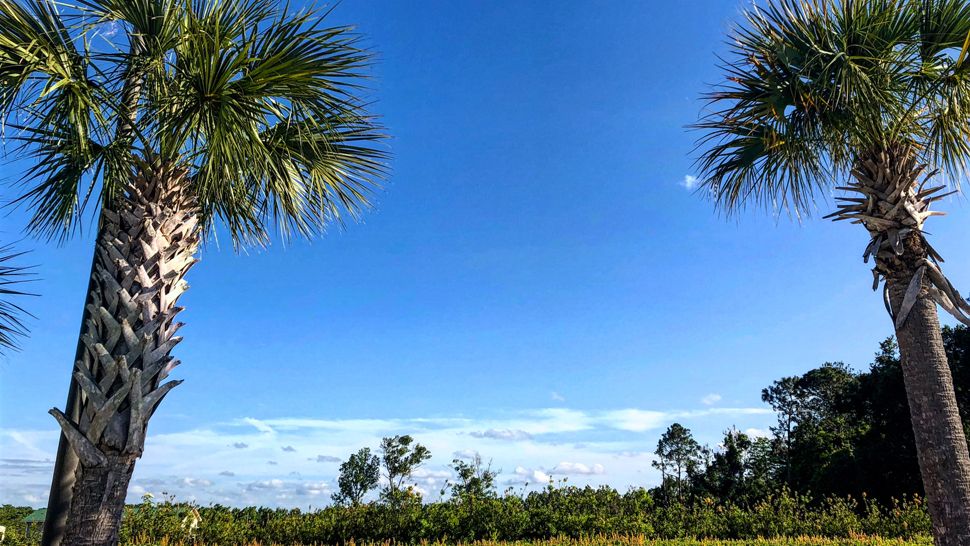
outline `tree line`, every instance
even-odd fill
[[[659,440],[654,465],[662,473],[662,484],[652,491],[660,502],[689,502],[708,497],[747,505],[782,489],[801,494],[820,496],[867,496],[884,502],[924,493],[897,345],[893,337],[882,341],[868,369],[857,372],[842,362],[827,362],[800,375],[780,378],[762,391],[762,400],[775,411],[777,419],[768,436],[753,437],[733,428],[726,431],[718,447],[701,446],[682,424],[672,424]],[[962,416],[970,409],[970,330],[961,326],[940,329]],[[963,427],[970,430],[970,420],[964,419]]]
[[[438,493],[441,500],[426,503],[412,481],[414,473],[431,459],[431,452],[410,434],[383,438],[375,450],[363,446],[340,465],[331,506],[313,511],[261,508],[197,507],[203,518],[197,530],[189,531],[183,524],[193,505],[170,498],[126,506],[120,534],[124,543],[193,538],[215,544],[249,540],[271,543],[342,543],[349,540],[532,539],[600,533],[634,533],[656,538],[693,537],[747,538],[807,534],[847,537],[857,533],[910,537],[930,531],[897,347],[893,338],[882,341],[867,370],[855,370],[841,362],[827,362],[800,375],[779,378],[762,390],[762,399],[775,410],[776,422],[767,436],[751,436],[731,426],[717,446],[702,445],[682,423],[672,423],[657,441],[654,466],[660,473],[660,483],[652,487],[630,487],[625,493],[606,486],[596,488],[571,485],[564,479],[530,490],[498,489],[498,471],[479,455],[451,460],[452,477]],[[970,408],[970,329],[961,326],[941,328],[961,409]],[[14,545],[23,540],[19,519],[31,509],[7,507],[0,514]]]
[[[750,506],[782,491],[813,497],[868,497],[884,503],[924,494],[896,340],[891,337],[882,341],[867,369],[859,371],[842,362],[827,362],[800,375],[779,378],[762,390],[761,399],[773,409],[777,418],[768,435],[750,435],[731,426],[717,446],[701,445],[688,428],[679,423],[671,424],[658,440],[653,467],[660,472],[660,484],[649,490],[652,498],[662,504],[693,504],[710,498],[716,502]],[[383,438],[377,455],[364,447],[341,464],[333,502],[351,506],[361,505],[369,493],[380,489],[378,500],[388,503],[413,490],[406,484],[413,472],[432,456],[427,449],[408,435]],[[970,329],[962,325],[940,329],[963,416],[970,407]],[[493,493],[497,473],[477,454],[471,460],[453,459],[452,468],[457,482],[448,484],[453,495],[481,498]],[[970,420],[964,420],[964,427],[970,429]]]

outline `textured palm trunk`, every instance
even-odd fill
[[[47,517],[44,522],[41,542],[41,546],[60,546],[64,535],[71,503],[71,495],[79,462],[65,435],[60,434],[48,501]],[[121,93],[120,112],[116,134],[116,142],[125,142],[130,143],[144,81],[142,72],[133,65],[129,67]],[[90,295],[97,292],[98,285],[96,280],[95,273],[98,262],[98,249],[96,248],[92,262],[90,279],[81,322],[81,327],[74,361],[85,359],[86,345],[81,341],[89,316],[87,309],[94,303]],[[80,389],[72,375],[65,407],[65,413],[70,420],[77,422],[80,418]],[[144,50],[143,38],[139,35],[129,35],[130,52],[133,57],[142,54]],[[105,233],[102,224],[103,217],[98,220],[99,229],[96,241],[100,241]]]
[[[937,544],[941,545],[970,545],[970,460],[967,443],[955,396],[951,374],[943,344],[937,312],[936,303],[924,296],[915,303],[904,325],[896,330],[919,462]],[[890,294],[894,309],[903,302],[906,284],[890,282]]]
[[[138,457],[143,449],[147,424],[159,402],[179,381],[161,382],[178,363],[169,354],[180,338],[174,334],[183,325],[173,320],[182,309],[175,304],[187,287],[183,277],[193,263],[198,243],[198,208],[188,192],[185,169],[159,164],[144,165],[123,198],[118,199],[115,207],[105,209],[93,267],[93,284],[81,337],[84,350],[75,365],[74,376],[79,387],[81,412],[77,420],[51,409],[78,460],[63,545],[95,545],[116,544],[127,488]]]
[[[970,322],[967,315],[970,307],[945,277],[938,264],[943,260],[928,243],[922,230],[925,218],[943,213],[928,210],[930,203],[944,197],[937,193],[944,187],[924,188],[931,175],[920,180],[924,168],[913,149],[903,145],[873,152],[859,159],[853,172],[854,182],[847,190],[862,194],[862,198],[841,198],[845,203],[835,215],[865,225],[872,238],[863,258],[875,257],[874,290],[883,278],[886,308],[893,319],[901,356],[905,384],[921,472],[932,522],[935,542],[941,546],[970,545],[970,457],[943,343],[937,311],[938,304],[963,322]]]

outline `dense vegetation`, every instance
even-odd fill
[[[558,537],[553,539],[530,541],[498,541],[488,540],[469,542],[427,542],[425,546],[525,546],[918,546],[930,546],[934,543],[928,536],[910,539],[861,536],[842,538],[813,537],[775,538],[762,538],[741,540],[727,539],[651,539],[641,536],[612,535],[608,536],[598,535],[580,538]],[[350,542],[348,546],[389,546],[388,542],[380,543],[360,543]],[[185,543],[160,542],[166,546]],[[254,542],[245,546],[260,546],[264,543]],[[142,543],[135,546],[156,546],[152,543]],[[194,542],[195,545],[204,546],[204,543]]]
[[[658,539],[707,537],[745,539],[764,537],[824,536],[850,538],[861,534],[913,539],[925,536],[931,529],[925,506],[916,498],[887,507],[867,500],[829,498],[822,502],[782,493],[746,507],[709,500],[688,506],[680,503],[663,506],[654,501],[648,491],[637,489],[621,494],[610,488],[584,488],[560,485],[524,495],[457,497],[442,502],[423,504],[413,495],[394,503],[381,502],[356,506],[336,505],[308,513],[297,510],[214,506],[198,508],[202,522],[194,532],[185,524],[191,513],[190,505],[146,500],[143,504],[127,507],[122,527],[122,544],[152,544],[164,541],[193,541],[223,545],[256,542],[267,544],[338,544],[350,541],[416,543],[420,541],[490,540],[542,540],[558,537],[578,538],[599,535],[622,535]],[[23,544],[21,531],[8,529],[8,540],[12,545]]]
[[[495,472],[480,459],[453,461],[455,476],[441,502],[425,503],[408,486],[411,473],[432,455],[410,435],[385,438],[376,454],[364,447],[341,465],[333,506],[312,512],[263,508],[198,507],[202,524],[190,530],[191,506],[171,499],[151,499],[126,508],[122,531],[123,542],[131,544],[194,539],[204,543],[225,544],[253,541],[269,544],[340,543],[349,541],[526,540],[617,534],[656,539],[716,537],[726,539],[805,536],[850,537],[861,534],[908,538],[925,536],[931,527],[921,495],[919,471],[895,341],[884,340],[867,371],[856,371],[841,363],[826,363],[800,376],[780,378],[762,391],[762,399],[774,409],[778,417],[769,437],[754,438],[731,428],[717,447],[702,446],[683,425],[674,424],[658,439],[655,467],[662,471],[662,484],[652,489],[634,488],[622,493],[610,488],[574,487],[562,481],[533,492],[495,491]],[[970,408],[970,329],[944,327],[943,336],[964,416]],[[18,523],[29,508],[0,507],[0,525],[6,525],[9,543],[22,543],[23,525]]]
[[[901,366],[895,342],[892,338],[882,341],[868,370],[855,371],[842,362],[826,363],[799,376],[781,378],[762,391],[762,399],[776,411],[777,421],[768,438],[753,438],[731,429],[715,449],[698,445],[688,430],[675,423],[661,438],[656,465],[664,473],[664,485],[653,492],[659,500],[697,501],[706,497],[748,505],[783,487],[805,495],[866,496],[885,502],[923,492]],[[953,376],[958,404],[962,415],[970,415],[970,331],[964,326],[942,328],[942,337]],[[970,421],[964,419],[964,428],[970,427]]]

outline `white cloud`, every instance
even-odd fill
[[[750,437],[755,438],[766,438],[770,436],[770,432],[767,430],[759,428],[748,428],[744,430],[744,433]]]
[[[252,482],[244,486],[247,491],[254,491],[272,489],[282,489],[285,483],[279,479],[271,479],[269,480],[265,480]]]
[[[604,474],[605,470],[602,464],[594,464],[591,466],[582,463],[560,462],[556,467],[552,469],[551,473],[558,474],[585,475],[595,475]]]
[[[669,414],[664,412],[656,411],[632,409],[626,409],[607,412],[603,415],[603,421],[606,426],[623,430],[635,432],[643,432],[662,427],[669,419]]]
[[[478,451],[466,449],[464,450],[454,451],[452,455],[455,459],[472,460],[479,455]]]
[[[252,426],[262,433],[270,434],[274,434],[275,430],[268,424],[264,421],[253,418],[247,417],[242,419],[243,422]]]
[[[301,495],[316,496],[330,492],[330,486],[325,482],[305,482],[296,486],[296,494]]]
[[[318,463],[335,463],[342,462],[342,459],[338,457],[326,455],[317,455],[317,457],[309,459],[308,460],[314,461]]]
[[[513,441],[531,440],[533,435],[521,430],[499,429],[489,429],[484,431],[474,431],[469,433],[472,437],[479,438],[489,438],[498,440]]]
[[[710,393],[705,396],[701,399],[701,403],[709,406],[715,404],[721,400],[722,400],[722,395],[715,393]]]
[[[553,401],[560,402],[565,402],[566,398],[562,395],[556,391],[552,391],[550,396]]]
[[[692,190],[699,186],[701,181],[696,177],[692,175],[685,175],[681,182],[679,184],[683,187],[688,190]]]
[[[334,484],[338,463],[362,447],[377,448],[382,437],[408,433],[430,449],[433,457],[415,478],[415,484],[435,496],[453,471],[450,467],[452,458],[469,459],[478,453],[499,472],[498,483],[544,488],[550,477],[570,476],[570,483],[596,485],[608,484],[623,489],[632,485],[655,486],[659,479],[649,462],[660,431],[675,420],[690,427],[701,442],[716,443],[726,425],[736,424],[740,427],[768,427],[770,410],[758,408],[705,407],[698,403],[696,408],[663,411],[646,408],[594,409],[581,410],[558,407],[523,410],[506,410],[473,417],[459,415],[388,419],[321,419],[310,417],[262,419],[257,416],[209,423],[195,421],[194,428],[171,429],[148,436],[145,455],[139,462],[128,500],[136,503],[144,492],[174,494],[179,499],[236,506],[256,504],[285,507],[326,504],[323,484]],[[45,430],[0,430],[0,451],[13,473],[0,466],[0,501],[40,506],[46,498],[49,482],[49,466],[56,449],[58,432],[55,425]],[[279,455],[288,446],[301,456]]]
[[[121,29],[121,25],[116,21],[109,21],[103,25],[100,34],[104,37],[109,39],[113,37],[118,34]]]
[[[529,469],[520,466],[515,469],[516,478],[509,479],[506,483],[511,484],[523,484],[527,483],[542,487],[549,483],[551,479],[551,475],[540,469]]]

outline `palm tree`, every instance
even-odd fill
[[[147,424],[162,398],[181,381],[165,379],[179,362],[169,354],[179,342],[178,299],[188,287],[184,277],[195,262],[199,244],[218,229],[237,246],[264,243],[274,225],[284,237],[313,234],[362,212],[383,174],[385,153],[374,147],[383,134],[358,97],[372,55],[359,46],[359,37],[348,27],[324,27],[325,13],[309,9],[295,12],[271,0],[35,0],[0,0],[0,102],[8,132],[18,143],[18,155],[34,162],[24,174],[20,204],[32,212],[27,230],[40,236],[59,238],[74,233],[89,210],[97,213],[96,246],[74,370],[73,408],[51,411],[78,463],[75,471],[64,461],[51,489],[72,488],[68,499],[52,497],[46,543],[59,543],[58,511],[68,504],[63,540],[68,544],[112,544],[118,541],[119,522],[131,474],[143,448]]]
[[[897,335],[922,476],[938,545],[970,544],[970,460],[939,328],[937,304],[965,323],[970,308],[940,270],[941,256],[930,246],[923,228],[926,218],[943,214],[928,207],[944,196],[945,185],[932,182],[940,167],[954,185],[965,172],[970,156],[970,5],[963,0],[774,0],[744,12],[744,21],[733,33],[730,54],[721,66],[726,80],[708,95],[712,110],[695,126],[701,131],[699,163],[705,187],[722,212],[738,211],[750,204],[787,212],[796,218],[811,213],[814,201],[832,186],[847,193],[832,217],[864,226],[871,238],[862,257],[874,259],[873,288],[882,283],[885,301]]]

